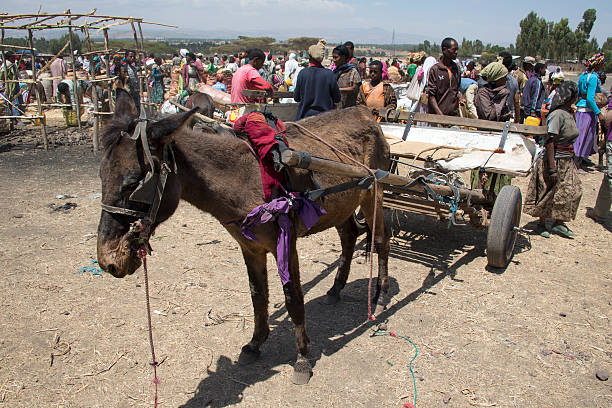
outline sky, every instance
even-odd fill
[[[98,2],[75,0],[44,1],[43,12],[60,12],[68,8],[75,12],[89,12],[94,4],[99,14],[141,17],[145,20],[180,26],[177,30],[169,30],[167,36],[180,37],[184,34],[194,35],[204,34],[208,37],[221,37],[243,33],[247,35],[267,35],[281,40],[292,37],[307,36],[327,36],[330,41],[381,42],[391,43],[393,29],[396,43],[421,42],[425,39],[439,43],[442,38],[449,36],[457,38],[480,39],[485,43],[506,45],[515,42],[519,29],[519,22],[532,10],[548,20],[556,21],[564,17],[569,18],[569,26],[574,29],[580,21],[585,8],[595,8],[598,16],[591,34],[602,44],[612,33],[612,0],[584,2],[582,6],[578,1],[560,0],[536,3],[532,1],[514,0],[503,3],[497,3],[465,0],[461,1],[451,0],[419,1],[363,0],[106,0]],[[21,0],[8,6],[8,0],[4,0],[3,12],[14,13],[37,12],[42,1]],[[144,26],[144,33],[153,32],[153,28]]]

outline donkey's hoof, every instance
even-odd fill
[[[249,365],[253,363],[258,360],[261,354],[261,351],[253,348],[247,344],[248,345],[243,346],[240,354],[238,359],[238,363],[242,365]]]
[[[340,302],[340,296],[338,295],[334,295],[326,294],[323,298],[323,303],[326,305],[334,305]]]
[[[294,366],[294,370],[292,379],[292,383],[298,385],[303,385],[307,384],[312,376],[312,367],[308,360],[302,355],[298,355],[298,357]]]

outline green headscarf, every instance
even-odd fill
[[[485,67],[480,73],[480,76],[488,82],[492,83],[504,77],[508,74],[508,69],[500,62],[492,62]]]

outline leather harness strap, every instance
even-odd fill
[[[164,148],[162,161],[158,174],[156,171],[155,165],[148,141],[146,129],[149,121],[143,108],[137,123],[132,135],[122,131],[121,135],[132,140],[136,141],[140,140],[144,154],[150,166],[150,170],[147,174],[140,182],[139,186],[130,196],[129,200],[135,202],[141,202],[150,206],[148,213],[127,208],[109,205],[101,203],[102,210],[111,213],[125,215],[141,219],[149,219],[151,223],[155,222],[156,218],[162,199],[168,175],[171,171],[177,172],[177,166],[173,151],[169,143]],[[172,169],[168,164],[172,162]]]

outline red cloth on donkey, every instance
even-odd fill
[[[234,122],[234,130],[246,133],[258,157],[264,194],[263,199],[266,201],[279,196],[278,193],[283,190],[284,174],[275,170],[273,158],[271,150],[279,144],[275,138],[277,133],[282,136],[282,140],[288,146],[285,132],[286,128],[281,120],[277,119],[275,123],[277,130],[270,126],[261,112],[252,112],[241,117]],[[273,192],[275,192],[275,197],[271,197]]]

